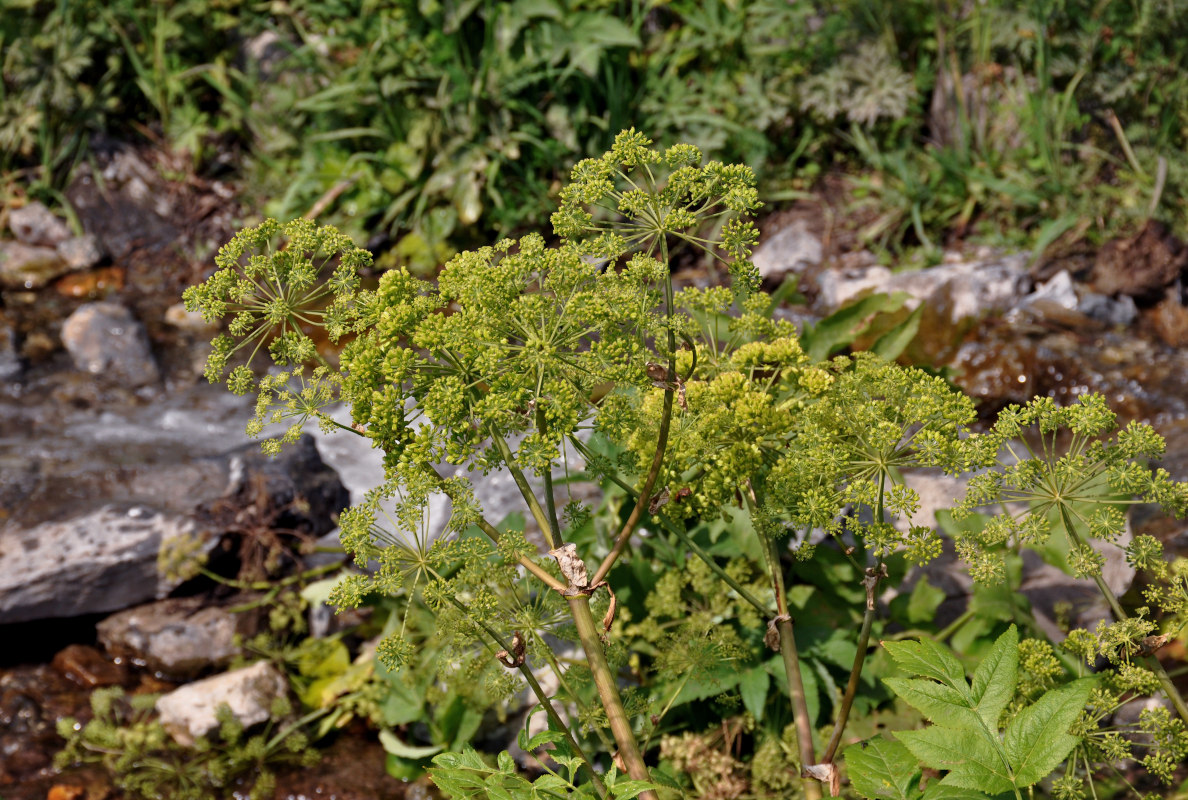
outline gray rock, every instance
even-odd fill
[[[1127,327],[1138,318],[1138,309],[1133,298],[1128,295],[1121,295],[1115,298],[1100,294],[1088,292],[1081,297],[1077,310],[1089,317],[1111,327]]]
[[[72,237],[61,242],[56,247],[57,253],[71,270],[86,270],[99,264],[104,259],[106,255],[98,238],[90,234],[78,237]]]
[[[19,377],[23,369],[19,354],[16,347],[15,334],[8,326],[0,324],[0,381],[12,380]]]
[[[240,651],[233,641],[236,631],[236,618],[223,608],[204,606],[201,598],[175,598],[157,602],[119,612],[101,621],[96,627],[99,640],[111,655],[126,659],[173,679],[190,679],[208,668],[226,666]]]
[[[137,387],[157,382],[160,376],[143,327],[125,307],[108,301],[81,305],[63,324],[61,335],[63,343],[78,369],[114,380],[129,386]]]
[[[13,512],[0,523],[0,624],[114,611],[162,598],[177,585],[158,575],[157,561],[161,543],[175,536],[198,537],[209,550],[224,531],[249,529],[253,520],[317,536],[333,528],[337,513],[348,503],[348,494],[333,471],[321,461],[311,438],[305,436],[276,459],[266,458],[255,442],[215,456],[202,450],[193,426],[167,411],[155,429],[144,423],[126,426],[112,415],[93,427],[67,426],[34,445],[18,445],[8,457],[9,437],[0,451],[0,506]],[[207,430],[214,444],[225,443],[229,434]]]
[[[912,272],[893,273],[885,267],[876,265],[846,269],[830,269],[819,276],[819,302],[830,312],[866,292],[892,293],[902,291],[910,296],[908,307],[915,308],[921,302],[931,302],[942,296],[952,322],[1010,308],[1022,298],[1027,281],[1026,256],[1020,255],[984,261],[945,264]]]
[[[0,624],[112,611],[167,594],[175,585],[157,573],[157,555],[163,541],[174,537],[199,535],[192,520],[164,513],[139,505],[126,507],[111,505],[64,521],[48,522],[26,529],[0,528]]]
[[[751,259],[762,277],[766,279],[777,277],[789,272],[799,272],[808,267],[816,266],[822,261],[823,251],[821,240],[808,230],[807,224],[802,220],[798,220],[769,237],[755,249]]]
[[[70,230],[66,223],[52,213],[46,206],[39,202],[33,202],[21,208],[14,209],[9,212],[9,228],[18,241],[30,245],[54,247],[71,236]]]
[[[42,288],[55,279],[69,272],[71,268],[64,262],[54,248],[30,245],[19,242],[7,241],[0,241],[0,288],[34,290]]]
[[[1062,270],[1046,282],[1037,286],[1033,292],[1022,299],[1017,307],[1044,303],[1067,310],[1074,310],[1078,308],[1079,299],[1070,274],[1067,270]]]
[[[156,706],[162,724],[179,744],[190,746],[200,737],[208,735],[218,728],[217,711],[221,705],[226,705],[237,720],[246,727],[268,721],[272,702],[287,692],[287,681],[269,662],[261,661],[248,667],[221,674],[186,685],[158,699]]]

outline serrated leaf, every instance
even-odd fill
[[[1017,684],[1018,652],[1018,634],[1015,626],[1011,625],[1009,629],[999,637],[975,672],[971,681],[970,697],[977,712],[989,730],[994,731],[999,730],[998,722],[1002,712],[1013,696]]]
[[[893,692],[935,724],[959,728],[977,727],[978,723],[977,714],[971,706],[969,696],[949,687],[930,680],[914,679],[888,678],[883,681]]]
[[[920,800],[990,800],[990,796],[979,791],[945,784],[941,782],[932,782]]]
[[[917,785],[920,772],[918,761],[903,743],[882,736],[847,748],[844,753],[849,778],[854,789],[870,800],[889,798],[896,800],[912,800],[920,795]]]
[[[883,645],[894,662],[902,669],[912,674],[932,678],[963,693],[968,691],[963,667],[946,647],[929,639],[922,639],[918,641],[884,642]]]
[[[1030,786],[1050,774],[1068,755],[1079,741],[1078,737],[1068,734],[1068,730],[1084,708],[1096,682],[1095,678],[1081,678],[1069,684],[1049,691],[1033,704],[1018,714],[1007,729],[1004,739],[1004,747],[1015,774],[1015,784],[1019,787]]]
[[[608,787],[611,795],[616,800],[633,800],[645,791],[654,791],[658,788],[657,784],[647,781],[629,780],[616,783]]]
[[[769,674],[761,667],[755,667],[743,673],[739,688],[744,707],[755,717],[756,721],[762,721],[770,682]]]
[[[944,780],[946,785],[997,794],[1013,790],[1013,784],[1010,773],[989,733],[979,729],[965,729],[933,726],[923,730],[898,732],[894,735],[927,767],[949,771]]]
[[[525,751],[530,753],[546,744],[558,742],[564,740],[565,736],[563,732],[550,730],[541,731],[529,738],[526,730],[521,730],[518,740],[519,746]]]

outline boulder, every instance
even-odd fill
[[[218,728],[217,710],[223,705],[227,706],[236,719],[246,727],[270,720],[272,703],[287,692],[287,683],[283,675],[267,661],[260,661],[248,667],[224,673],[186,685],[157,699],[156,707],[162,724],[179,744],[190,747],[198,738],[208,735]]]
[[[9,212],[9,228],[18,241],[30,245],[53,247],[66,240],[72,235],[66,223],[54,214],[41,202],[33,202],[23,207],[14,209]]]
[[[201,598],[174,598],[148,604],[116,613],[96,625],[99,641],[110,654],[147,668],[168,678],[182,680],[190,678],[212,667],[223,667],[240,653],[234,641],[236,630],[236,617],[221,607],[205,606]]]
[[[95,302],[82,305],[65,320],[61,333],[62,341],[78,369],[133,387],[156,383],[160,377],[144,328],[125,307],[113,302]]]
[[[1090,278],[1093,291],[1107,295],[1128,295],[1136,298],[1155,299],[1162,296],[1164,289],[1178,279],[1188,267],[1188,246],[1172,234],[1161,222],[1148,221],[1136,236],[1107,242],[1098,253]]]

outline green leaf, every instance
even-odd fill
[[[997,731],[1000,716],[1013,695],[1017,684],[1018,652],[1018,634],[1015,626],[1011,625],[1009,629],[997,639],[993,647],[976,670],[971,681],[970,697],[978,714],[989,730]]]
[[[897,666],[911,674],[932,678],[962,692],[966,692],[965,674],[961,664],[946,647],[930,639],[922,639],[918,641],[888,642],[882,643]]]
[[[881,736],[849,747],[843,752],[848,774],[854,789],[865,797],[874,800],[889,798],[896,800],[912,800],[921,794],[916,785],[920,771],[917,760],[903,743]]]
[[[901,354],[915,337],[918,331],[924,307],[923,302],[902,321],[881,336],[871,348],[871,352],[888,361],[893,361]]]
[[[930,680],[910,680],[899,678],[888,678],[883,681],[897,695],[910,705],[920,711],[927,719],[936,724],[959,728],[978,726],[978,720],[968,694]]]
[[[907,609],[907,617],[909,622],[916,624],[934,619],[936,610],[947,596],[943,590],[931,585],[925,576],[921,576],[913,588],[908,600]]]
[[[617,800],[633,800],[645,791],[654,791],[658,788],[657,784],[647,781],[629,780],[616,783],[609,787],[610,795]]]
[[[923,730],[896,732],[895,736],[927,767],[950,772],[944,779],[946,785],[997,794],[1013,790],[1013,784],[1009,770],[998,752],[996,738],[984,730],[967,728],[962,729],[939,726],[933,726]]]
[[[877,314],[895,310],[901,307],[907,295],[900,292],[894,295],[880,294],[869,295],[836,311],[813,326],[806,325],[801,340],[807,354],[815,361],[820,361],[851,343],[868,328],[871,320]]]
[[[387,753],[406,759],[417,760],[428,758],[442,751],[443,745],[427,746],[416,746],[408,745],[389,730],[381,730],[378,737],[381,744]]]
[[[1096,678],[1081,678],[1067,685],[1048,691],[1038,701],[1022,711],[1008,726],[1004,740],[1004,747],[1015,773],[1015,784],[1019,787],[1030,786],[1050,774],[1067,756],[1079,742],[1079,738],[1068,733],[1069,728],[1077,719],[1083,709],[1096,682]]]
[[[989,800],[989,795],[979,791],[950,785],[940,782],[932,782],[922,796],[921,800]]]
[[[740,682],[739,687],[744,706],[754,717],[756,721],[762,721],[770,680],[768,673],[761,667],[755,667],[744,673]]]

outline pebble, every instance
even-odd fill
[[[226,666],[240,651],[235,644],[236,618],[220,607],[203,607],[201,598],[178,598],[160,601],[119,612],[99,622],[96,628],[99,640],[110,655],[128,659],[170,678],[183,679],[192,677],[211,667]]]

